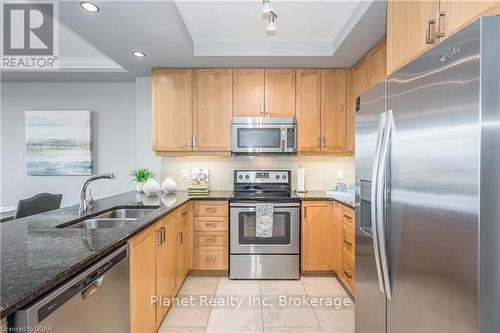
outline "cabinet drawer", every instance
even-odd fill
[[[226,217],[195,217],[194,220],[194,231],[227,231],[228,229],[228,218]]]
[[[352,293],[354,293],[355,277],[355,273],[354,266],[351,260],[347,259],[349,258],[345,256],[343,256],[342,260],[341,275],[341,279],[346,283],[348,287],[350,287]]]
[[[228,217],[228,205],[227,201],[195,201],[194,204],[194,216],[215,216]]]
[[[341,214],[342,214],[341,218],[343,223],[353,228],[355,227],[355,215],[354,210],[345,206],[342,206],[342,209]]]
[[[228,253],[226,249],[209,249],[205,250],[202,246],[197,252],[195,260],[195,268],[199,270],[226,270],[228,267]]]
[[[353,230],[348,226],[344,224],[343,223],[342,228],[341,239],[343,252],[348,254],[353,257],[354,257],[355,253],[355,239]]]
[[[225,246],[228,244],[227,240],[228,238],[227,233],[213,233],[199,232],[195,232],[195,238],[194,242],[195,246]]]

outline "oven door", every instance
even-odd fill
[[[284,128],[278,124],[268,124],[260,126],[253,124],[246,125],[244,124],[234,124],[232,131],[232,153],[280,153],[284,152],[286,138],[284,134]]]
[[[299,254],[299,203],[274,203],[273,228],[272,237],[256,237],[256,208],[255,203],[232,203],[230,210],[230,246],[231,254]]]

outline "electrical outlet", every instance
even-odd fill
[[[182,180],[188,180],[188,178],[189,180],[188,169],[183,169],[181,170],[182,176]]]
[[[337,178],[340,179],[344,178],[343,173],[343,169],[337,169]]]

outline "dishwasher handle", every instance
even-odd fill
[[[29,328],[34,327],[57,310],[76,295],[81,294],[82,299],[87,299],[95,293],[103,283],[105,274],[115,266],[128,259],[128,245],[125,245],[97,262],[63,284],[54,291],[43,296],[16,312],[14,318],[14,323],[16,327],[25,327]]]

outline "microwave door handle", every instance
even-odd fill
[[[281,139],[282,151],[286,153],[287,145],[286,139],[287,141],[286,134],[286,128],[282,127],[281,130]]]
[[[377,279],[379,284],[379,288],[382,293],[385,294],[383,276],[381,264],[380,255],[377,222],[377,194],[378,172],[380,160],[381,147],[385,124],[386,124],[386,114],[382,113],[380,116],[378,132],[376,141],[375,152],[372,175],[371,190],[371,217],[372,235],[374,252],[376,269],[377,273]]]
[[[391,285],[388,262],[386,243],[385,221],[386,215],[385,209],[386,201],[386,186],[388,151],[388,145],[389,147],[392,119],[392,109],[387,112],[385,129],[381,147],[378,173],[377,192],[377,220],[378,224],[377,226],[379,241],[380,255],[382,271],[384,278],[385,289],[387,298],[390,300],[392,299]]]

